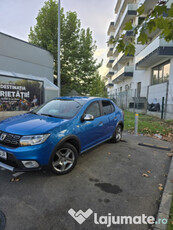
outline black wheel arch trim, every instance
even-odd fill
[[[80,140],[77,136],[73,135],[69,135],[65,137],[60,140],[56,145],[53,151],[53,152],[62,145],[67,142],[73,145],[74,145],[75,149],[76,148],[79,154],[81,151],[81,147]],[[78,145],[77,148],[76,147],[73,143],[74,140],[77,145]]]
[[[121,125],[122,127],[122,132],[124,128],[124,122],[122,121],[118,121],[116,127],[117,129],[118,125]]]

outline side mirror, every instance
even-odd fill
[[[94,120],[94,116],[90,114],[85,114],[83,118],[83,121],[90,121]]]

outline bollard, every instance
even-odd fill
[[[138,119],[139,115],[137,114],[135,114],[135,136],[138,136]]]
[[[161,115],[161,119],[163,119],[164,115],[164,107],[165,101],[163,96],[162,99],[162,104]]]

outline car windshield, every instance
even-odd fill
[[[82,106],[82,104],[77,101],[71,100],[54,99],[44,104],[30,112],[39,115],[41,115],[53,117],[67,119],[73,118],[75,116]]]

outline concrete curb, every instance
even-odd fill
[[[0,212],[0,230],[4,230],[5,228],[6,222],[6,218],[3,212],[1,210]]]
[[[162,197],[159,209],[157,216],[157,221],[159,218],[163,219],[167,219],[168,221],[169,217],[170,209],[172,201],[173,185],[173,183],[170,181],[173,180],[173,156],[172,158],[168,175],[166,183]],[[167,228],[167,224],[159,224],[159,223],[155,225],[154,230],[166,230]]]

